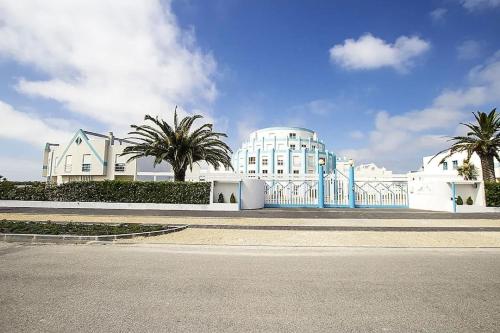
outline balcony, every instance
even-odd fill
[[[125,163],[116,163],[115,166],[115,172],[124,172],[125,170]]]
[[[82,172],[90,172],[91,170],[91,164],[82,164]]]

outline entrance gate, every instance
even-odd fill
[[[324,176],[323,179],[313,179],[309,177],[285,179],[266,180],[265,189],[265,207],[326,207],[330,208],[334,207],[357,208],[408,208],[408,186],[407,181],[354,180],[354,171],[352,167],[348,176],[337,170],[330,174]]]

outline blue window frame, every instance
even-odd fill
[[[448,163],[447,162],[443,162],[442,164],[443,168],[443,170],[448,170]]]

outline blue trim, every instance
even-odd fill
[[[456,213],[457,209],[456,204],[456,186],[455,182],[453,182],[451,183],[452,191],[452,195],[453,209],[453,213]]]
[[[59,167],[59,166],[66,154],[69,148],[78,137],[81,137],[83,140],[91,150],[91,151],[102,165],[104,166],[105,164],[104,160],[100,157],[94,148],[90,143],[87,136],[86,135],[83,131],[83,130],[79,129],[75,134],[69,143],[66,147],[62,154],[59,158],[59,160],[55,168]]]
[[[242,181],[240,180],[238,184],[238,210],[241,210],[242,206],[241,197],[242,199]]]
[[[408,205],[356,205],[355,208],[409,208]]]
[[[292,152],[289,148],[288,153],[288,173],[291,174],[292,174]]]
[[[349,168],[349,207],[351,208],[355,208],[355,185],[354,170],[354,166],[351,165]]]
[[[267,208],[317,208],[317,205],[313,204],[308,205],[306,204],[265,204],[264,207]]]
[[[323,165],[319,165],[318,182],[318,208],[324,208],[324,185],[323,172],[324,168]]]
[[[260,172],[260,166],[261,162],[260,149],[257,149],[256,164],[256,173],[259,174]]]

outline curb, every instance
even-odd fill
[[[189,225],[189,228],[208,229],[226,229],[249,230],[261,230],[304,231],[364,231],[387,232],[500,232],[500,227],[371,227],[349,226],[291,226],[249,225],[207,225],[197,224],[195,225]]]
[[[29,234],[10,234],[0,233],[0,241],[11,242],[47,243],[83,244],[96,241],[113,241],[121,239],[130,239],[138,237],[148,237],[166,234],[181,231],[187,228],[187,225],[179,226],[170,226],[166,229],[155,231],[136,233],[109,235],[86,236],[70,235],[51,235]]]

